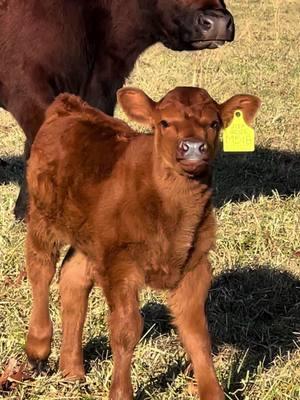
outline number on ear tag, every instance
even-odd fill
[[[254,129],[249,126],[244,119],[243,112],[240,110],[236,110],[233,118],[231,122],[228,127],[223,130],[223,148],[224,152],[253,152],[255,149],[255,140]]]

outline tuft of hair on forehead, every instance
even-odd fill
[[[203,104],[214,103],[215,105],[215,102],[208,93],[205,89],[194,87],[177,87],[166,94],[159,102],[159,108],[163,109],[163,108],[168,106],[173,103],[176,102],[189,107],[199,103]]]

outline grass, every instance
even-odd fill
[[[215,278],[207,306],[213,344],[214,362],[228,400],[300,400],[300,222],[299,218],[300,200],[300,72],[299,29],[300,7],[298,0],[232,0],[227,2],[236,19],[237,35],[235,42],[218,50],[195,53],[174,53],[158,45],[148,50],[140,59],[128,82],[147,91],[154,99],[158,99],[176,85],[197,85],[205,88],[220,102],[237,93],[248,92],[262,97],[263,105],[255,124],[257,141],[256,153],[248,155],[220,154],[216,164],[215,183],[215,202],[219,229],[216,249],[211,257],[215,272]],[[26,280],[18,285],[13,284],[24,265],[24,245],[25,225],[15,222],[12,213],[22,170],[23,135],[9,114],[0,110],[0,264],[0,371],[4,369],[9,359],[16,358],[20,364],[25,360],[23,349],[30,309],[30,290]],[[112,362],[107,336],[106,319],[107,308],[99,290],[94,290],[90,298],[89,311],[84,334],[85,359],[87,378],[85,383],[71,384],[63,382],[57,371],[61,332],[57,280],[52,287],[51,313],[55,324],[55,336],[47,373],[17,386],[11,391],[1,395],[8,399],[106,399],[109,388]],[[141,296],[141,306],[145,321],[145,333],[135,352],[132,373],[137,399],[169,400],[174,399],[193,399],[187,392],[184,354],[164,306],[164,295],[145,290]]]

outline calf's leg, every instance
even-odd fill
[[[107,299],[110,310],[109,324],[110,330],[110,340],[113,356],[114,363],[112,381],[109,398],[109,400],[133,400],[133,391],[131,383],[131,374],[130,372],[133,353],[136,345],[140,339],[143,327],[143,321],[139,311],[138,292],[140,285],[138,281],[138,273],[135,272],[135,267],[129,264],[123,265],[116,268],[112,267],[114,274],[104,287],[104,292]]]
[[[188,272],[176,289],[171,291],[168,302],[182,341],[185,348],[192,362],[194,372],[197,383],[199,396],[201,400],[224,400],[224,395],[217,380],[211,356],[211,347],[206,318],[205,313],[205,304],[207,296],[211,283],[211,269],[208,259],[200,263],[195,269]]]
[[[62,313],[62,342],[60,360],[60,369],[65,377],[69,379],[80,379],[84,377],[83,355],[82,346],[82,336],[88,303],[88,297],[93,284],[92,270],[93,266],[83,254],[77,251],[70,249],[63,263],[60,279],[60,290]]]
[[[49,288],[55,272],[55,267],[58,255],[58,250],[53,241],[41,240],[41,235],[33,231],[29,225],[26,241],[26,265],[28,278],[31,285],[33,301],[31,315],[25,348],[29,361],[35,364],[40,361],[44,361],[48,358],[51,349],[52,329],[52,324],[49,313]]]

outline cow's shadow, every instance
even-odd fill
[[[237,202],[244,201],[253,197],[255,198],[262,194],[267,195],[272,195],[275,190],[282,196],[288,196],[294,193],[300,192],[300,153],[271,150],[257,146],[256,152],[252,153],[237,154],[220,152],[215,164],[214,175],[215,199],[215,204],[218,208],[228,201]],[[21,183],[23,175],[23,161],[22,157],[6,157],[0,155],[0,184],[7,184],[11,182]]]
[[[23,157],[19,156],[1,156],[0,154],[0,185],[3,184],[16,183],[20,185],[22,181],[24,173],[24,162]]]
[[[210,291],[207,306],[207,312],[212,340],[214,354],[218,354],[225,346],[232,345],[237,351],[242,351],[244,356],[242,365],[239,357],[229,367],[231,376],[229,381],[226,376],[227,386],[225,390],[228,394],[238,391],[241,380],[245,376],[248,370],[250,374],[256,371],[258,367],[267,368],[277,355],[284,355],[296,348],[296,338],[295,334],[300,325],[300,281],[287,272],[282,272],[267,266],[257,266],[253,268],[232,269],[221,273],[215,280]],[[146,304],[141,310],[145,320],[144,340],[154,340],[160,335],[168,334],[173,329],[167,308],[162,304],[152,302]],[[184,372],[187,365],[183,359],[177,359],[167,366],[165,372],[153,377],[145,386],[139,388],[136,398],[140,400],[150,399],[149,394],[165,392],[170,384],[174,381],[177,375]],[[104,359],[111,356],[107,339],[102,337],[88,343],[85,350],[86,367],[88,371],[92,360],[96,358]]]

